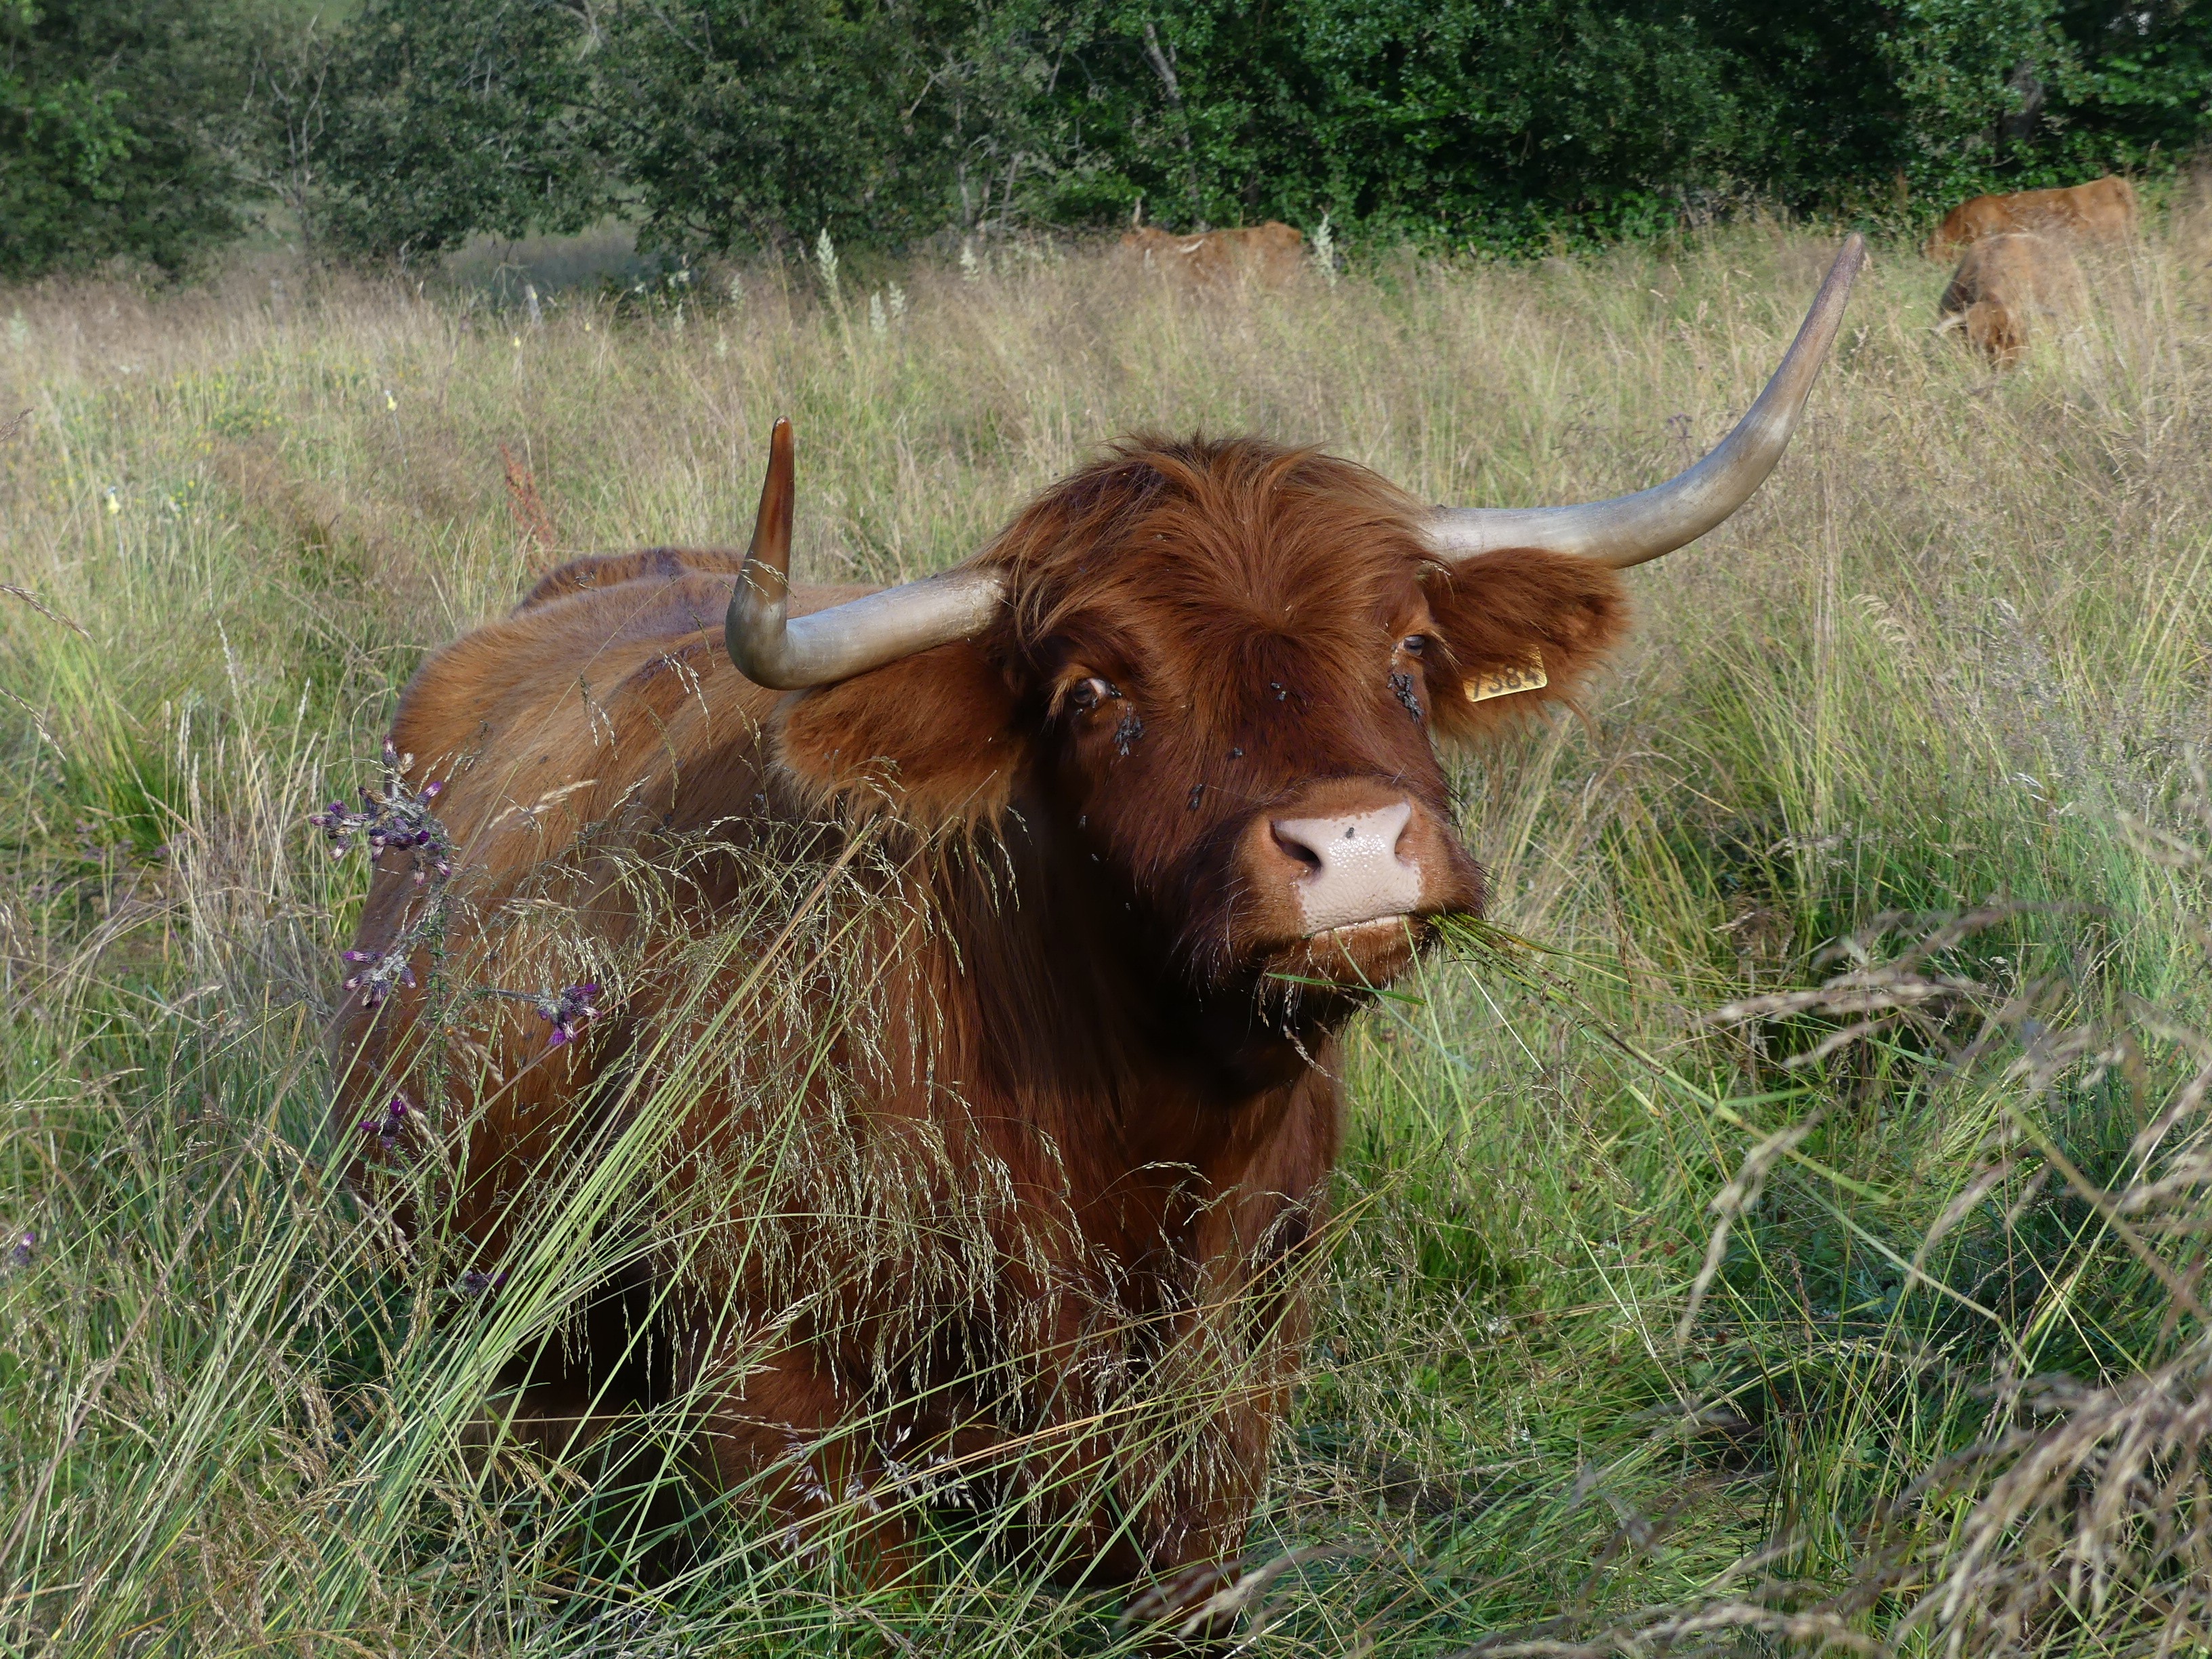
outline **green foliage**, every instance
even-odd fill
[[[1017,0],[996,16],[997,41],[1050,57],[1056,72],[1049,90],[1086,166],[1037,198],[1041,217],[1076,220],[1129,211],[1139,196],[1164,223],[1335,220],[1376,231],[1523,247],[1554,237],[1640,234],[1749,200],[1856,213],[2144,162],[2153,143],[2183,151],[2211,131],[2212,85],[2203,74],[2212,13],[2185,4],[2162,11],[2122,53],[2111,8],[2062,9],[2051,0],[1916,0],[1900,6],[1778,8],[1738,0],[1684,6],[1581,0],[1506,8],[1462,0],[1440,5],[1385,0],[1352,9],[1302,0],[1277,10],[1219,0],[1164,15],[1118,3],[1063,8],[1048,0]]]
[[[2185,152],[2204,143],[2212,107],[2212,8],[2203,0],[2161,0],[2160,4],[2115,3],[2113,0],[2076,0],[2059,9],[2060,27],[2074,56],[2062,66],[2066,98],[2074,111],[2074,131],[2061,136],[2061,150],[2077,143],[2092,155],[2099,149],[2130,163],[2148,163],[2160,152]]]
[[[241,90],[236,16],[185,0],[64,0],[60,4],[9,0],[0,7],[0,277],[21,277],[55,269],[82,268],[119,255],[173,271],[240,226],[237,179],[228,158],[228,113]]]
[[[645,245],[679,253],[805,246],[825,226],[845,247],[902,247],[940,232],[1116,224],[1140,214],[1169,226],[1332,220],[1346,234],[1519,251],[1660,233],[1758,204],[1906,224],[1965,196],[2177,163],[2212,137],[2212,0],[1916,0],[1778,8],[1758,0],[1200,0],[1174,9],[1118,0],[370,0],[328,17],[295,0],[3,0],[0,26],[0,275],[22,276],[122,255],[173,270],[265,202],[307,237],[354,255],[418,259],[483,231],[504,237],[576,229],[610,212],[636,223]]]
[[[1440,6],[1393,0],[1354,9],[1300,0],[1279,13],[1226,3],[1180,9],[1170,16],[1124,6],[1100,6],[1070,24],[1054,42],[1065,62],[1052,94],[1107,166],[1053,203],[1054,217],[1133,205],[1138,196],[1161,222],[1237,222],[1273,216],[1312,224],[1323,211],[1374,229],[1510,240],[1553,218],[1636,228],[1659,191],[1697,190],[1721,181],[1741,137],[1739,105],[1688,18],[1573,1],[1515,9],[1460,0]]]
[[[504,235],[580,229],[603,211],[607,198],[584,106],[593,93],[587,62],[592,32],[578,13],[544,0],[369,0],[337,38],[331,60],[327,125],[313,136],[323,187],[311,207],[321,229],[344,249],[406,258],[441,252],[480,230]]]
[[[1141,213],[1174,225],[1334,219],[1355,232],[1515,248],[1662,231],[1751,202],[1897,219],[1979,190],[2061,181],[2185,151],[2206,136],[2212,14],[2197,0],[2145,9],[2040,0],[1905,0],[1892,5],[1778,9],[1747,0],[1547,0],[1532,4],[1212,1],[1162,9],[1133,0],[996,0],[986,5],[617,0],[586,13],[526,0],[380,0],[357,21],[329,175],[365,206],[355,246],[441,246],[468,228],[557,228],[600,200],[628,208],[658,246],[718,251],[803,242],[825,224],[845,246],[899,246],[944,227],[991,232],[1022,223],[1107,224]]]
[[[903,5],[869,0],[848,6],[805,0],[629,0],[605,8],[597,71],[601,146],[633,195],[648,240],[690,249],[791,245],[811,239],[826,225],[840,241],[896,245],[927,234],[945,222],[947,181],[958,178],[964,105],[938,88],[943,60],[963,34],[969,8],[944,0]]]

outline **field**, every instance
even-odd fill
[[[2202,1276],[2212,1202],[2212,204],[2178,200],[2094,270],[2096,310],[2000,378],[1931,329],[1944,271],[1904,246],[1879,247],[1795,448],[1754,502],[1703,544],[1633,574],[1639,631],[1583,714],[1541,719],[1464,769],[1460,799],[1503,935],[1443,953],[1352,1040],[1355,1124],[1309,1370],[1249,1550],[1249,1654],[1555,1655],[1892,1647],[1906,1653],[2164,1655],[2212,1647],[2212,1338]],[[332,1180],[320,1038],[364,871],[325,856],[306,816],[364,781],[412,666],[572,552],[742,536],[771,418],[799,430],[800,564],[818,575],[889,580],[951,563],[1106,437],[1133,428],[1252,429],[1357,458],[1431,501],[1504,504],[1585,499],[1653,483],[1715,441],[1778,362],[1833,246],[1805,232],[1743,226],[1671,247],[1517,266],[1382,258],[1287,292],[1183,300],[1081,253],[1011,248],[981,267],[743,270],[631,295],[519,305],[285,270],[161,296],[105,285],[0,294],[0,817],[5,1135],[0,1159],[0,1650],[27,1654],[1102,1654],[1134,1647],[1113,1599],[1057,1594],[949,1530],[928,1584],[883,1594],[788,1555],[739,1511],[692,1520],[708,1540],[672,1583],[641,1578],[584,1470],[489,1443],[484,1379],[588,1273],[594,1233],[539,1240],[548,1269],[499,1297],[469,1298],[424,1251],[398,1253]]]

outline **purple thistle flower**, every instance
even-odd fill
[[[342,953],[343,959],[359,969],[343,981],[343,990],[361,993],[362,1007],[376,1007],[397,988],[414,988],[417,982],[405,954],[349,949]]]
[[[384,747],[382,790],[361,787],[359,808],[349,808],[342,799],[310,816],[307,822],[330,839],[333,859],[342,857],[359,838],[374,858],[392,849],[410,854],[414,879],[420,884],[434,873],[441,881],[450,877],[452,846],[446,829],[430,811],[430,804],[445,787],[445,780],[428,780],[418,791],[408,784],[404,774],[415,763],[412,754],[399,754],[388,738]]]
[[[584,1024],[599,1016],[598,1000],[600,987],[594,981],[565,987],[557,994],[543,994],[532,1000],[535,1012],[551,1024],[548,1047],[556,1047],[573,1040]]]
[[[495,1274],[487,1274],[479,1270],[471,1268],[463,1273],[456,1287],[460,1294],[472,1298],[483,1297],[503,1286],[507,1278],[507,1271],[502,1270]]]
[[[21,1269],[28,1267],[34,1257],[38,1237],[33,1230],[25,1229],[8,1255],[7,1263],[11,1269]]]
[[[382,1111],[362,1121],[358,1126],[361,1130],[374,1134],[386,1152],[396,1146],[403,1129],[404,1121],[411,1109],[404,1095],[395,1095]]]

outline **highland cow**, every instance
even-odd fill
[[[658,1223],[638,1263],[514,1379],[524,1418],[564,1426],[680,1394],[696,1407],[696,1462],[712,1484],[750,1492],[801,1551],[836,1514],[848,1560],[881,1581],[915,1570],[918,1513],[933,1500],[1001,1507],[1061,1571],[1143,1586],[1132,1610],[1188,1632],[1217,1631],[1297,1364],[1345,1119],[1346,1025],[1484,898],[1482,873],[1458,836],[1443,757],[1547,702],[1580,694],[1628,625],[1621,570],[1695,540],[1749,499],[1788,445],[1863,255],[1850,239],[1772,382],[1716,452],[1669,483],[1604,502],[1532,509],[1429,507],[1357,464],[1258,440],[1127,439],[1047,491],[957,568],[883,592],[790,586],[794,443],[777,423],[750,550],[658,550],[575,562],[421,667],[396,714],[392,820],[356,940],[356,975],[331,1039],[362,1184],[433,1182],[484,1295],[522,1258],[531,1209],[568,1170],[664,1120],[648,1183]],[[470,1000],[468,987],[520,977],[564,990]]]
[[[2122,240],[2133,233],[2139,220],[2135,189],[2127,179],[2108,175],[2076,186],[1977,197],[1950,210],[1932,235],[1927,248],[1929,258],[1939,259],[1989,237],[2015,232],[2034,232],[2096,240]]]
[[[1169,281],[1184,289],[1199,289],[1224,287],[1243,279],[1263,287],[1278,288],[1294,281],[1305,262],[1304,240],[1298,229],[1271,220],[1258,227],[1174,235],[1152,226],[1133,229],[1123,235],[1117,249],[1121,258],[1165,276]]]
[[[2057,239],[2024,234],[2008,234],[1985,239],[1969,246],[1939,302],[1940,331],[1960,330],[1972,347],[1996,367],[2008,367],[2017,361],[2033,333],[2079,319],[2087,312],[2089,289],[2070,250]]]

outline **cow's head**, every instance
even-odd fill
[[[1435,917],[1480,910],[1482,878],[1452,829],[1438,745],[1467,740],[1543,697],[1571,698],[1626,625],[1620,569],[1693,540],[1742,504],[1780,457],[1838,322],[1859,254],[1852,239],[1769,388],[1718,450],[1675,480],[1639,495],[1583,507],[1507,511],[1425,508],[1364,467],[1263,442],[1131,440],[1046,493],[986,549],[955,571],[799,618],[786,619],[793,477],[790,428],[778,424],[754,544],[730,607],[726,634],[736,665],[757,683],[809,691],[784,711],[778,738],[783,766],[823,795],[878,805],[930,826],[1018,811],[1032,833],[1088,872],[1162,953],[1162,968],[1202,994],[1276,986],[1377,986],[1402,973]]]

